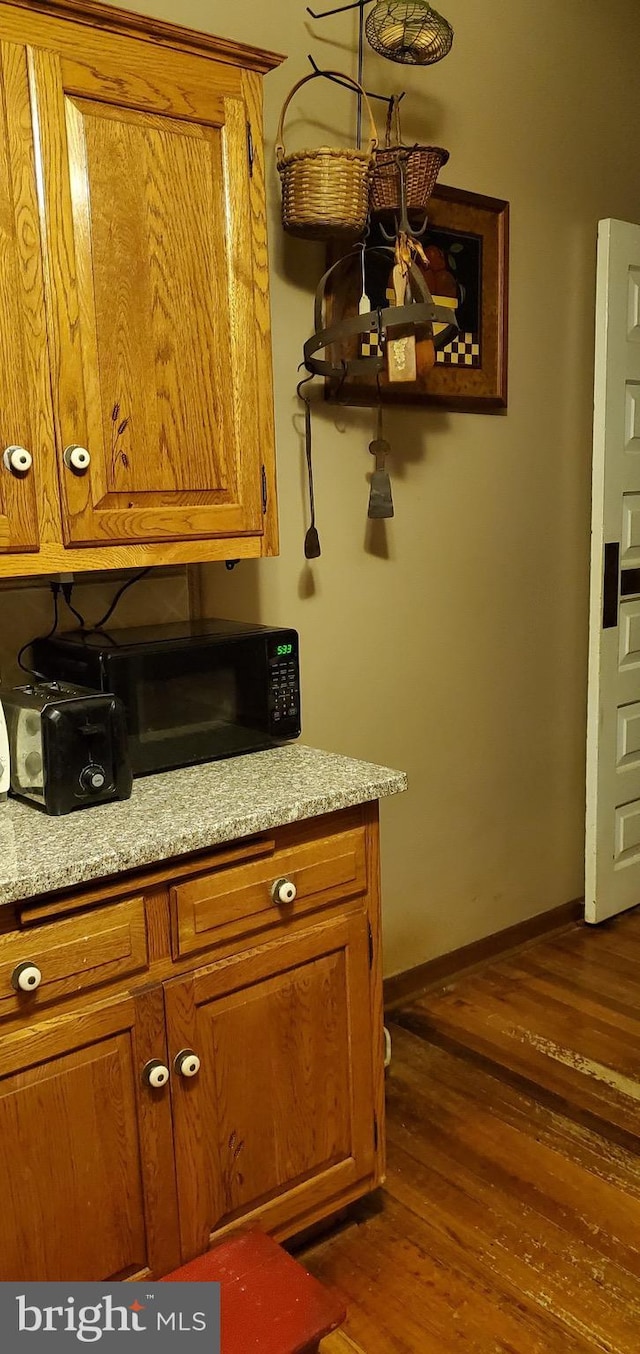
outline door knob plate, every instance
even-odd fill
[[[272,897],[274,902],[279,905],[286,905],[294,902],[297,895],[297,889],[295,883],[291,880],[287,878],[280,878],[273,883],[272,888]]]
[[[201,1065],[201,1061],[197,1054],[191,1049],[182,1049],[176,1056],[174,1060],[174,1067],[176,1072],[183,1077],[189,1079],[196,1076],[200,1069]]]
[[[144,1082],[153,1089],[161,1089],[168,1083],[170,1075],[169,1068],[158,1059],[151,1059],[145,1065],[142,1071],[142,1077]]]
[[[3,454],[3,462],[5,469],[18,478],[22,478],[26,476],[32,468],[33,460],[32,454],[24,447],[17,445],[11,445],[6,448]]]
[[[18,964],[13,971],[11,978],[11,984],[15,991],[27,993],[35,992],[40,985],[42,980],[42,973],[36,964],[31,961],[25,961]]]
[[[91,457],[89,451],[84,447],[77,445],[70,445],[64,449],[63,459],[65,466],[75,474],[80,476],[86,474],[91,462]]]

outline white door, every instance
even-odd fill
[[[586,865],[586,920],[596,923],[640,903],[640,226],[606,219],[599,228],[595,375],[591,589],[587,759]]]

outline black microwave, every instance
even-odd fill
[[[69,632],[34,641],[34,668],[48,678],[107,692],[119,697],[126,709],[130,759],[135,776],[261,750],[300,736],[300,710],[299,641],[296,631],[218,619],[210,619],[102,632]]]

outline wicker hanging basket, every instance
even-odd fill
[[[386,59],[404,64],[430,65],[438,62],[448,55],[452,46],[454,35],[453,30],[447,20],[431,7],[427,0],[377,0],[366,21],[366,37],[373,49]]]
[[[367,148],[362,150],[323,147],[286,154],[283,142],[284,118],[292,97],[305,83],[318,77],[319,72],[313,72],[295,84],[284,102],[277,133],[276,161],[282,184],[282,218],[284,229],[291,234],[309,239],[322,239],[334,236],[357,237],[365,228],[369,210],[369,191],[374,162],[374,153],[378,144],[375,122],[367,94],[351,76],[329,71],[361,93],[369,118],[370,126],[370,140]]]
[[[400,175],[404,170],[406,203],[408,211],[425,211],[434,188],[441,168],[449,160],[449,152],[441,147],[422,145],[407,146],[402,143],[400,122],[399,101],[395,95],[390,101],[386,127],[385,146],[376,150],[374,171],[371,182],[370,206],[373,213],[400,212]],[[392,144],[392,124],[395,120],[395,144]]]

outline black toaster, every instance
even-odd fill
[[[60,816],[84,807],[115,800],[127,800],[131,795],[132,775],[127,746],[126,718],[123,705],[114,695],[91,690],[66,683],[54,682],[32,683],[16,688],[0,688],[0,698],[6,718],[10,760],[10,791],[16,797],[30,801],[50,815]]]

